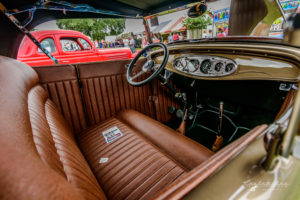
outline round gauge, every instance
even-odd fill
[[[219,72],[221,69],[223,65],[224,64],[220,62],[216,64],[215,67],[215,71]]]
[[[199,67],[199,61],[194,59],[190,59],[192,60],[188,60],[187,63],[187,67],[190,72],[195,72]]]
[[[179,59],[177,60],[175,60],[174,65],[174,67],[178,69],[182,69],[182,67]]]
[[[185,59],[178,59],[176,60],[175,60],[174,64],[175,68],[179,69],[180,70],[184,70],[182,69],[186,67],[186,63]]]
[[[228,72],[232,71],[234,68],[234,64],[230,63],[225,66],[225,71]]]
[[[210,60],[206,59],[208,60],[205,60],[202,62],[200,67],[200,71],[205,74],[209,74],[208,73],[210,69],[212,64]]]
[[[186,59],[187,58],[181,58],[180,61],[182,67],[182,71],[184,71],[189,72],[189,68],[190,68],[189,64]]]

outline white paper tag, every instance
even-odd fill
[[[108,162],[108,158],[100,158],[99,163],[103,164],[101,163],[107,163]]]
[[[122,136],[122,134],[118,128],[116,127],[118,126],[115,126],[102,132],[103,135],[105,139],[106,143],[109,143],[117,139]]]

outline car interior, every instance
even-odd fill
[[[159,43],[150,45],[138,53],[134,60],[118,60],[99,62],[30,67],[14,58],[17,53],[17,45],[25,35],[1,12],[0,23],[6,30],[1,31],[0,68],[0,124],[1,129],[0,152],[0,197],[4,199],[161,199],[171,198],[171,192],[178,192],[174,198],[182,197],[218,170],[257,137],[263,133],[270,124],[279,118],[295,97],[295,85],[299,79],[299,49],[288,45],[284,46],[273,39],[267,40],[244,38],[225,38],[211,42],[199,40],[191,43],[184,41],[167,45]],[[93,7],[114,10],[130,15],[142,14],[161,11],[167,7],[168,1],[149,1],[136,5],[126,0],[114,0],[107,5],[101,1],[86,1]],[[9,10],[30,5],[33,1],[14,1],[1,3]],[[235,7],[253,5],[255,1],[242,1],[232,0],[231,16],[240,15]],[[43,12],[37,10],[36,14],[43,22],[50,14],[49,10]],[[249,16],[257,12],[264,17],[264,12],[249,9]],[[236,26],[231,26],[232,35],[239,35]],[[185,184],[189,180],[198,177],[197,184]],[[181,5],[181,1],[172,1],[172,7]],[[57,18],[63,17],[60,11],[53,11]],[[238,31],[248,31],[246,26]],[[34,21],[29,26],[35,26],[38,22]],[[83,1],[70,1],[75,4]],[[267,7],[261,7],[266,11]]]

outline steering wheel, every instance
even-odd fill
[[[169,57],[169,51],[166,45],[162,43],[152,43],[147,46],[140,51],[131,62],[128,67],[127,69],[127,73],[126,77],[129,84],[133,86],[141,86],[151,81],[160,74],[166,65]],[[156,64],[154,60],[151,59],[151,52],[150,50],[158,47],[163,49],[163,56],[164,56],[163,60],[161,64]],[[143,68],[139,71],[133,69],[137,69],[135,65],[137,61],[141,56],[145,54],[146,53],[147,54],[146,59],[147,57],[147,60],[142,67]],[[139,81],[135,81],[136,79],[145,74],[151,74],[151,75],[144,79]],[[136,72],[133,76],[131,75],[133,70],[138,72]]]

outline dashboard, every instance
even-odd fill
[[[232,60],[227,58],[216,56],[194,55],[186,55],[178,57],[173,61],[173,66],[177,71],[192,75],[203,77],[211,77],[226,76],[234,73],[237,69],[237,64]]]
[[[298,82],[300,79],[300,71],[297,63],[288,61],[281,58],[267,57],[263,57],[256,55],[249,55],[227,54],[217,53],[213,54],[201,53],[192,53],[188,53],[174,54],[170,54],[165,69],[166,70],[173,73],[195,79],[210,80],[271,80],[293,82]],[[155,63],[161,63],[163,59],[163,56],[159,55],[154,58]]]
[[[255,41],[236,41],[234,38],[229,41],[212,42],[192,43],[176,44],[168,46],[169,54],[168,60],[165,66],[165,70],[175,74],[195,79],[206,80],[268,80],[294,82],[298,82],[300,79],[300,52],[298,48],[271,43],[259,43]],[[152,57],[157,64],[162,63],[164,58],[164,54],[162,50],[157,50],[152,53]]]

